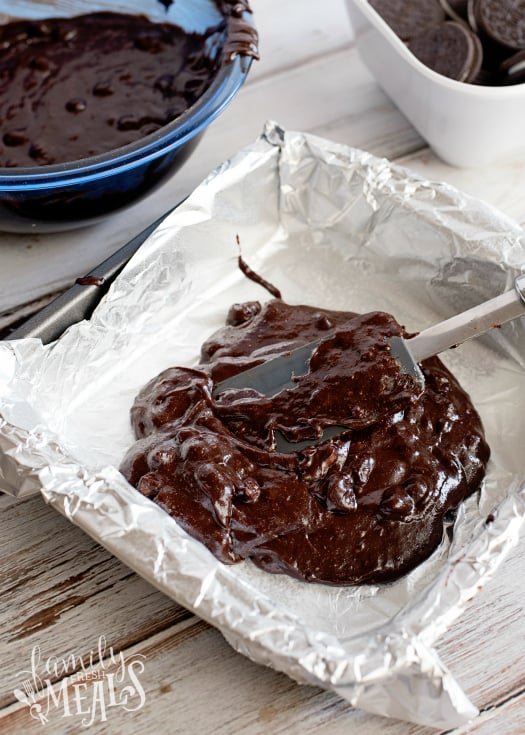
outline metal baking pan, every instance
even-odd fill
[[[10,340],[32,337],[40,338],[45,345],[59,338],[69,326],[84,319],[88,319],[119,273],[134,254],[169,213],[165,213],[82,278],[78,278],[72,286],[10,333],[5,339]]]

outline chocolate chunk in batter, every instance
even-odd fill
[[[362,315],[291,305],[273,299],[263,307],[257,302],[233,305],[226,325],[204,343],[198,368],[171,367],[146,385],[135,401],[131,414],[137,438],[120,467],[128,481],[172,515],[183,528],[226,564],[248,559],[269,572],[285,573],[307,581],[341,585],[393,581],[428,557],[442,540],[444,515],[480,487],[489,453],[479,417],[461,387],[437,357],[424,361],[425,390],[401,373],[385,342],[385,336],[404,333],[393,317],[380,311]],[[224,378],[319,337],[326,337],[311,359],[309,374],[297,379],[297,385],[270,398],[248,389],[228,391],[213,399],[214,385]],[[317,436],[323,426],[347,425],[344,435],[288,455],[273,449],[272,433],[278,428],[294,441]]]

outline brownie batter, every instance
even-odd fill
[[[335,584],[383,582],[396,579],[428,557],[442,539],[444,515],[480,486],[489,454],[479,418],[463,390],[437,357],[424,361],[425,391],[399,369],[384,339],[404,332],[391,315],[380,312],[360,315],[286,304],[277,298],[262,306],[255,301],[232,306],[226,325],[203,345],[200,365],[196,368],[170,367],[143,388],[130,412],[138,441],[123,460],[121,471],[133,485],[172,515],[188,533],[202,542],[225,564],[248,559],[269,572],[286,573],[305,580]],[[214,385],[229,376],[320,337],[325,337],[311,358],[309,374],[296,379],[296,386],[269,398],[249,389],[225,391],[213,399]],[[282,453],[274,449],[276,430],[292,441],[318,440],[324,427],[332,425],[349,427],[342,435],[296,452]]]
[[[221,59],[212,60],[205,51],[205,36],[190,34],[171,24],[150,22],[147,17],[109,12],[98,12],[70,18],[54,18],[38,21],[16,21],[0,27],[0,167],[36,166],[76,160],[111,150],[133,142],[157,130],[179,116],[203,94],[217,72]]]

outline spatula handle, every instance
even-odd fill
[[[460,344],[469,339],[480,335],[517,317],[525,315],[525,274],[520,274],[515,280],[515,288],[423,331],[407,341],[414,358],[417,363],[424,359]]]

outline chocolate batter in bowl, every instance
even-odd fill
[[[106,2],[107,9],[89,13],[89,5],[82,5],[82,14],[71,17],[71,8],[62,11],[62,2],[55,2],[57,13],[49,17],[49,6],[29,2],[28,16],[0,26],[0,228],[13,231],[65,229],[99,219],[145,195],[175,172],[190,156],[207,125],[226,107],[244,82],[252,59],[257,56],[257,37],[247,2],[234,3],[229,0],[204,0],[197,4],[181,0],[172,6],[152,0],[138,6],[130,0],[128,13],[123,3]]]

